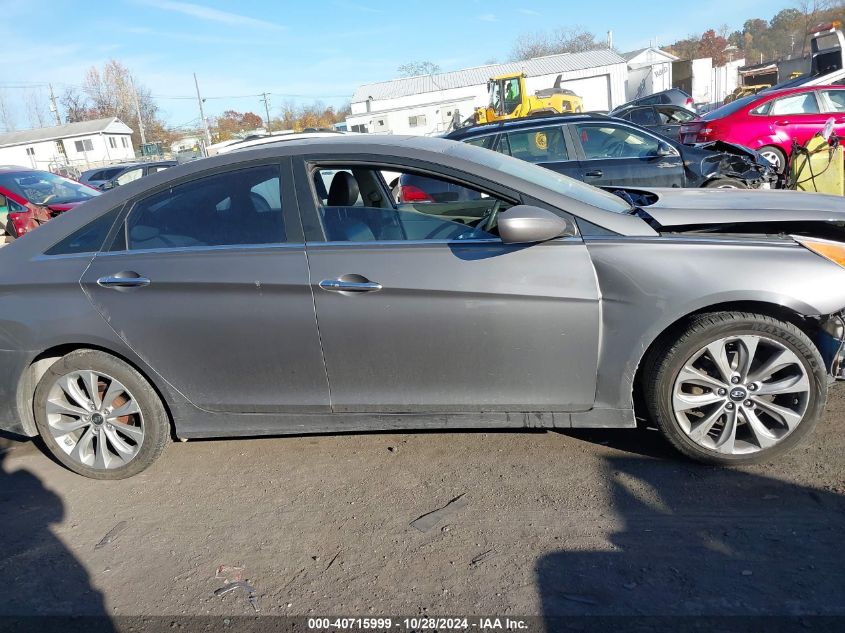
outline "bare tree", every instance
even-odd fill
[[[24,93],[24,102],[28,124],[33,128],[41,128],[50,123],[49,112],[45,106],[45,102],[46,98],[42,90],[40,89],[27,89]]]
[[[134,129],[132,139],[136,146],[140,144],[140,134],[137,122],[136,97],[141,117],[145,128],[155,125],[158,109],[149,90],[134,78],[130,70],[117,60],[110,60],[101,70],[91,66],[86,75],[83,87],[92,114],[101,117],[115,116]]]
[[[69,123],[78,122],[92,119],[98,116],[89,105],[86,97],[73,88],[67,88],[59,100],[66,113],[65,120]]]
[[[519,36],[514,44],[511,54],[511,60],[517,61],[554,54],[583,52],[596,49],[607,48],[607,43],[596,39],[594,34],[579,27],[560,28],[550,32],[527,33]]]
[[[408,62],[401,65],[396,69],[400,77],[409,77],[423,75],[430,75],[439,73],[441,70],[440,66],[430,61],[416,61],[412,62]]]
[[[0,89],[0,124],[6,132],[10,132],[15,131],[16,127],[14,115],[10,107],[6,91],[4,89]]]

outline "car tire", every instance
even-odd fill
[[[681,453],[696,460],[717,465],[738,465],[767,461],[793,448],[812,432],[824,410],[827,396],[827,373],[818,350],[805,333],[793,324],[764,315],[744,312],[719,312],[697,316],[676,336],[656,346],[645,361],[643,378],[645,402],[651,418],[669,442]],[[725,362],[720,366],[712,361],[720,348]],[[726,371],[734,371],[729,383],[723,375]],[[776,368],[784,365],[767,376],[768,367]],[[787,391],[775,393],[777,387]]]
[[[36,387],[33,402],[36,425],[43,442],[55,459],[75,473],[94,479],[115,480],[130,477],[146,469],[161,456],[170,438],[169,417],[157,392],[138,371],[125,362],[109,354],[96,350],[77,350],[61,358],[48,369]]]
[[[747,189],[748,187],[745,183],[738,179],[725,177],[726,178],[717,178],[707,182],[702,186],[705,188],[728,189]]]
[[[774,165],[776,171],[779,175],[785,172],[787,164],[787,156],[782,150],[774,146],[764,146],[756,151]]]

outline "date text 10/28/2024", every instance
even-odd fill
[[[482,631],[505,630],[525,630],[529,628],[526,620],[518,618],[480,617],[426,617],[392,618],[367,617],[367,618],[317,617],[307,619],[307,628],[313,630],[368,630],[372,631],[411,630],[419,631],[430,630],[477,630]]]

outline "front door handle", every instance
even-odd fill
[[[603,174],[602,170],[593,170],[585,172],[584,176],[590,178],[599,178],[603,176]]]
[[[142,277],[137,273],[133,271],[123,271],[115,274],[101,277],[97,280],[97,284],[102,287],[116,290],[136,288],[148,286],[151,282],[149,278]]]
[[[784,126],[789,125],[790,121],[788,120],[778,120],[780,121],[775,121],[775,125],[780,126]]]
[[[339,279],[330,279],[324,280],[319,283],[320,288],[327,291],[351,293],[361,293],[378,291],[382,289],[382,284],[367,280],[355,281],[351,281]]]

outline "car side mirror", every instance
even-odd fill
[[[499,235],[505,244],[542,242],[563,236],[572,236],[577,234],[573,223],[550,211],[538,207],[527,205],[517,205],[505,211],[500,212],[497,219]]]
[[[5,208],[8,206],[7,198],[4,195],[0,194],[0,209]]]
[[[112,189],[116,186],[116,181],[112,180],[111,181],[107,181],[101,184],[99,187],[100,190],[104,191]]]
[[[661,141],[658,146],[656,155],[659,157],[663,157],[676,155],[675,149],[669,144],[665,142]]]

